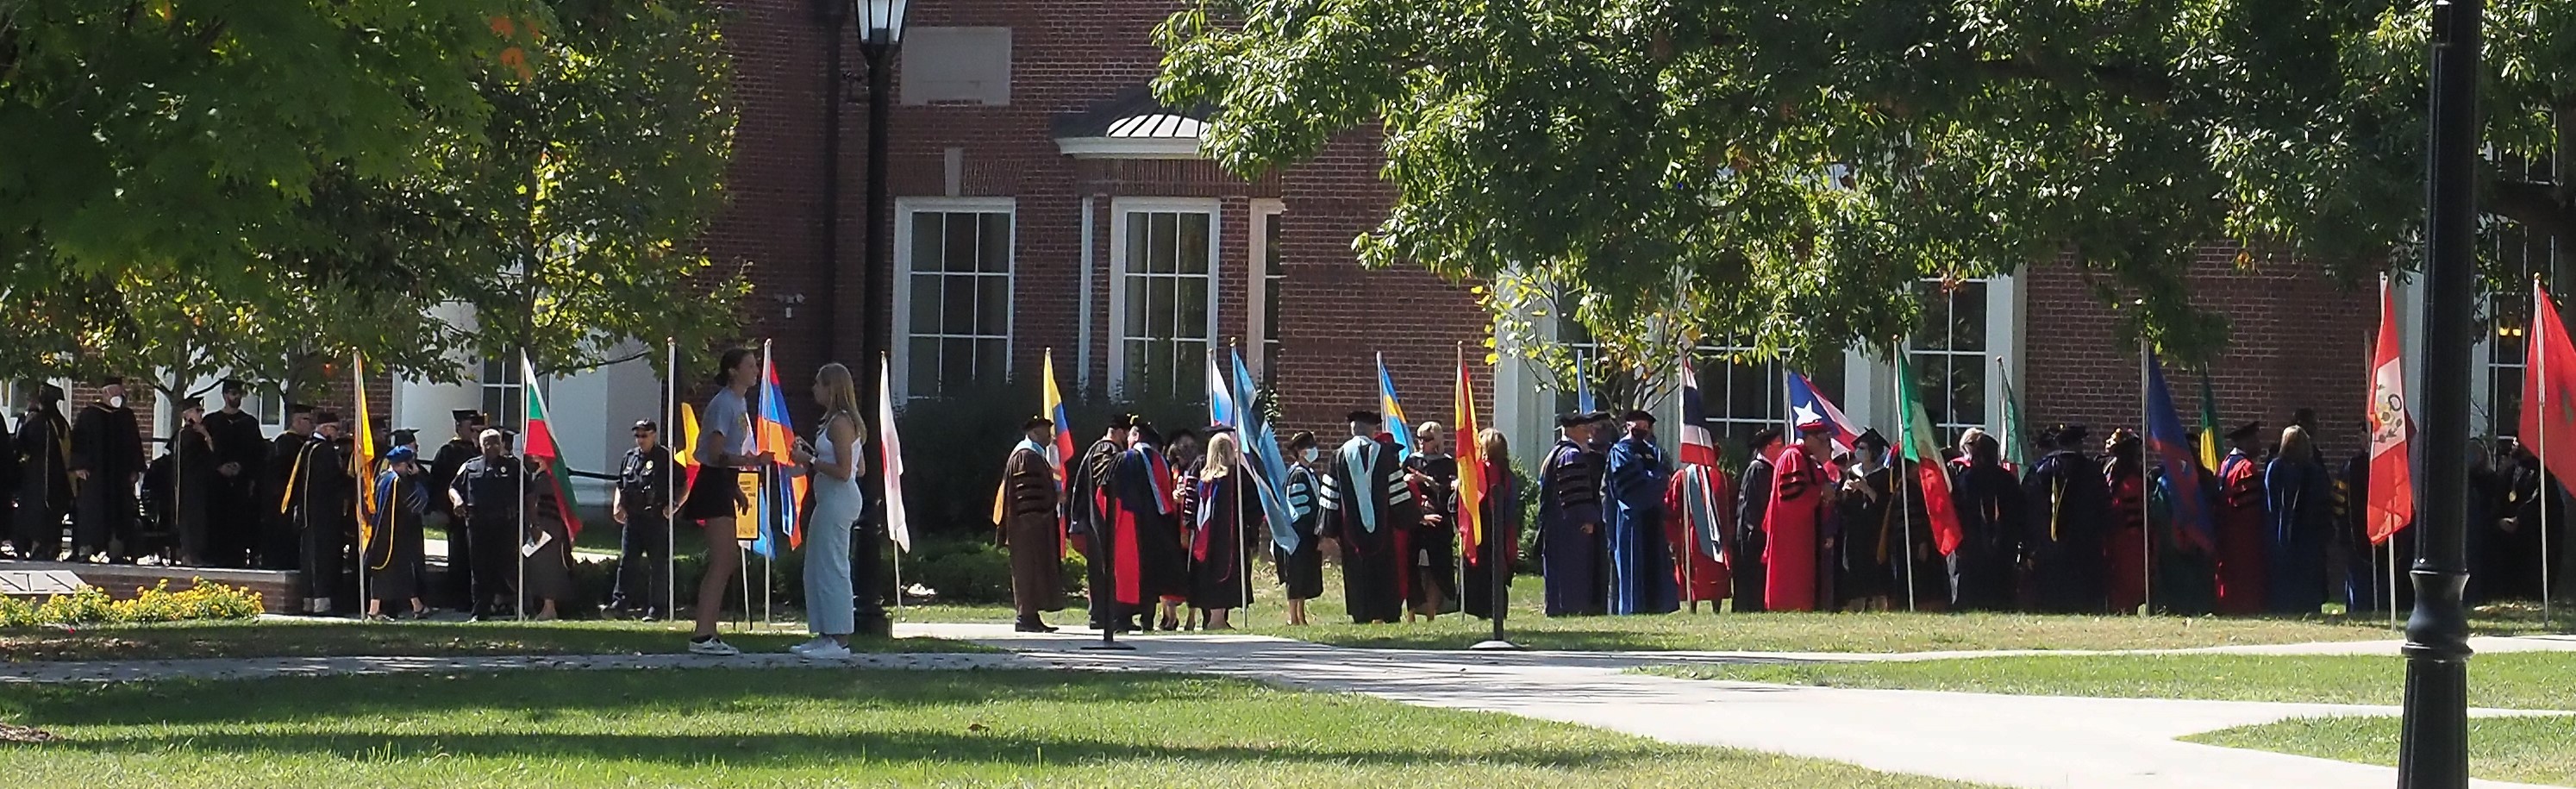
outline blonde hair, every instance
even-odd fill
[[[855,422],[858,412],[854,381],[851,371],[842,363],[829,363],[818,369],[817,380],[829,390],[828,399],[835,413],[847,413]],[[826,415],[827,423],[830,415]]]
[[[1505,434],[1495,428],[1486,428],[1479,431],[1476,437],[1480,452],[1481,459],[1487,462],[1503,462],[1509,459],[1508,443]]]
[[[1201,478],[1213,480],[1226,477],[1231,473],[1232,467],[1242,459],[1238,441],[1232,433],[1219,433],[1208,439]]]
[[[2280,456],[2302,462],[2312,460],[2313,456],[2311,439],[2304,428],[2294,425],[2283,429],[2279,451]]]

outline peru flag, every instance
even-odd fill
[[[2382,544],[2413,519],[2413,495],[2408,443],[2409,430],[2400,351],[2401,345],[2393,298],[2385,279],[2382,283],[2382,316],[2372,368],[2372,393],[2367,415],[2370,428],[2369,471],[2365,523],[2371,544]]]

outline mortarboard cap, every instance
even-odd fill
[[[1865,446],[1883,450],[1889,446],[1888,439],[1873,427],[1865,430],[1853,441],[1855,447]]]
[[[312,417],[316,425],[334,424],[340,422],[340,416],[336,412],[328,411],[314,411]]]
[[[456,422],[482,421],[484,417],[482,413],[475,409],[455,409],[451,411],[452,420]]]
[[[2085,425],[2078,423],[2061,425],[2056,432],[2058,443],[2062,446],[2072,447],[2089,436],[2089,428]]]
[[[389,465],[415,461],[417,457],[416,451],[409,447],[399,446],[386,453],[384,457],[384,462]]]
[[[1765,427],[1756,431],[1748,438],[1747,445],[1748,449],[1757,452],[1780,440],[1781,432],[1779,428],[1773,427]]]
[[[1204,434],[1210,436],[1225,434],[1229,434],[1237,432],[1236,428],[1228,425],[1218,424],[1213,424],[1204,430]]]
[[[1634,422],[1640,421],[1654,423],[1658,420],[1652,413],[1641,409],[1633,409],[1624,413],[1621,418],[1623,421]]]
[[[1351,412],[1346,416],[1346,421],[1356,424],[1383,424],[1383,418],[1375,411],[1360,410]]]
[[[291,414],[310,414],[316,410],[312,405],[300,403],[290,403],[287,411]]]
[[[2255,421],[2243,424],[2225,434],[2226,438],[2233,440],[2244,440],[2259,437],[2263,427],[2263,422]]]
[[[1043,415],[1033,415],[1023,421],[1022,429],[1026,430],[1043,426],[1048,427],[1052,427],[1054,423],[1051,419]]]
[[[49,403],[58,403],[65,399],[65,392],[61,387],[48,383],[40,385],[36,391],[40,399]]]
[[[1585,414],[1581,412],[1565,412],[1558,415],[1556,419],[1557,426],[1561,428],[1575,427],[1588,423]]]
[[[390,444],[398,447],[416,443],[418,431],[413,429],[401,429],[392,431]]]

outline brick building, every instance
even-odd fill
[[[1382,352],[1416,419],[1446,413],[1453,348],[1480,345],[1488,326],[1467,289],[1416,270],[1361,270],[1349,242],[1381,219],[1392,192],[1377,179],[1376,139],[1355,133],[1313,161],[1249,182],[1221,172],[1195,150],[1203,114],[1159,106],[1144,90],[1160,62],[1150,30],[1182,4],[1168,0],[919,0],[912,4],[893,83],[890,227],[865,221],[866,66],[850,38],[837,74],[816,2],[739,0],[726,35],[740,116],[726,210],[705,240],[720,265],[748,264],[755,284],[745,338],[774,338],[782,380],[797,381],[824,360],[856,361],[860,319],[891,320],[895,392],[911,398],[959,394],[1007,376],[1034,376],[1041,353],[1051,348],[1069,397],[1191,397],[1200,389],[1199,354],[1238,342],[1260,374],[1277,383],[1292,424],[1323,428],[1345,409],[1374,404],[1373,358]],[[1936,421],[1951,431],[2002,422],[2006,370],[2031,424],[2079,420],[2102,428],[2136,423],[2138,362],[2080,272],[2053,264],[1944,291],[1926,285],[1931,317],[1908,349]],[[2323,445],[2336,454],[2359,449],[2363,371],[2376,312],[2370,292],[2341,290],[2299,265],[2238,272],[2214,250],[2197,278],[2206,301],[2235,320],[2236,342],[2211,372],[2224,420],[2282,423],[2302,405],[2324,414]],[[576,468],[604,464],[623,443],[623,423],[662,413],[662,381],[640,362],[544,382]],[[1782,419],[1777,366],[1702,363],[1702,386],[1724,433],[1738,435]],[[484,364],[482,381],[462,386],[401,385],[393,395],[399,424],[438,427],[450,407],[510,408],[517,401],[514,365]],[[1525,448],[1543,439],[1562,398],[1509,358],[1487,379],[1497,395],[1487,415]],[[1839,368],[1809,372],[1861,422],[1892,425],[1893,366],[1874,354],[1852,352]],[[862,293],[865,246],[874,232],[892,234],[891,293]],[[1361,324],[1359,293],[1401,320]],[[2178,401],[2195,405],[2196,376],[2173,370]],[[836,131],[838,166],[824,157]]]

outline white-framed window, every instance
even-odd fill
[[[1011,198],[906,198],[897,201],[895,321],[904,338],[893,346],[896,392],[905,397],[932,397],[957,392],[977,383],[999,384],[1009,376],[1015,237],[1015,204]]]
[[[523,426],[525,414],[524,381],[516,358],[495,359],[487,358],[482,361],[479,381],[482,409],[489,419],[492,426],[518,429]]]
[[[2535,276],[2548,277],[2558,250],[2554,237],[2532,233],[2518,223],[2503,219],[2496,224],[2494,257],[2506,275],[2500,278],[2501,290],[2488,295],[2485,313],[2493,334],[2485,339],[2484,367],[2477,383],[2486,386],[2484,401],[2475,413],[2479,434],[2494,437],[2518,437],[2527,359],[2527,333],[2533,316],[2529,287]],[[2556,184],[2555,157],[2538,160],[2498,156],[2495,163],[2501,171],[2519,173],[2515,180],[2541,184]],[[2548,288],[2564,310],[2566,283],[2548,282]]]
[[[1250,253],[1246,284],[1254,298],[1246,299],[1247,311],[1248,364],[1252,366],[1255,373],[1266,377],[1278,362],[1282,346],[1278,329],[1281,322],[1281,294],[1286,275],[1280,256],[1282,231],[1281,218],[1285,211],[1284,202],[1266,199],[1253,201],[1251,213]]]
[[[1741,453],[1752,434],[1766,428],[1787,431],[1789,419],[1785,378],[1789,368],[1779,361],[1737,361],[1753,351],[1750,337],[1708,337],[1694,351],[1693,365],[1712,433],[1721,451],[1731,458],[1750,460]],[[1845,391],[1845,364],[1839,359],[1805,372],[1823,396],[1836,402],[1838,407],[1848,408],[1850,400]]]
[[[1926,280],[1916,283],[1915,294],[1922,304],[1921,317],[1905,348],[1915,380],[1909,383],[1946,447],[1967,429],[1985,427],[1988,413],[1988,380],[1992,377],[1988,315],[1990,282],[1984,278],[1958,281]]]
[[[1187,402],[1204,399],[1206,357],[1218,332],[1219,236],[1219,203],[1214,199],[1124,198],[1113,201],[1111,319],[1115,328],[1110,361],[1117,395],[1132,399],[1173,399]]]

